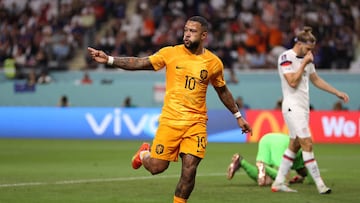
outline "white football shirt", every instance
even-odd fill
[[[278,59],[278,70],[281,81],[282,93],[283,94],[282,111],[285,112],[291,111],[298,112],[309,112],[309,107],[310,103],[309,98],[309,75],[315,72],[315,67],[313,63],[310,63],[306,66],[300,82],[296,88],[292,88],[287,82],[283,74],[289,73],[293,73],[297,72],[300,67],[303,57],[297,57],[295,52],[291,48],[281,54]]]

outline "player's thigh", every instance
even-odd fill
[[[151,157],[154,158],[169,161],[177,161],[178,159],[179,152],[181,140],[182,135],[183,135],[186,128],[183,126],[178,126],[168,125],[160,123],[156,134],[151,147]]]
[[[207,139],[206,124],[204,123],[195,123],[194,125],[190,126],[182,137],[182,140],[180,144],[180,153],[189,154],[200,158],[204,158],[206,150],[207,143]]]
[[[291,139],[295,139],[297,137],[301,138],[305,138],[310,137],[309,120],[309,113],[303,112],[285,112],[284,114],[283,112],[284,119],[286,123],[289,130],[289,135]]]
[[[193,177],[193,175],[195,175],[197,168],[199,164],[202,159],[198,157],[191,154],[181,154],[182,162],[182,173],[187,174],[186,176],[189,177]]]

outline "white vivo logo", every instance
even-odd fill
[[[145,128],[149,129],[150,133],[154,134],[157,128],[157,124],[159,116],[159,114],[152,115],[146,114],[142,115],[137,124],[132,119],[128,113],[121,114],[120,109],[115,109],[113,114],[109,113],[104,116],[103,120],[98,123],[94,117],[91,113],[85,113],[85,117],[91,128],[96,135],[102,135],[108,128],[112,121],[113,123],[113,132],[115,136],[121,136],[121,127],[123,123],[126,126],[131,134],[131,135],[138,136],[142,132],[143,132]]]
[[[322,117],[322,123],[324,131],[324,135],[327,137],[330,137],[334,135],[335,137],[339,137],[343,136],[349,138],[355,137],[356,135],[357,130],[356,129],[357,127],[355,122],[351,120],[347,120],[342,116],[337,117],[335,116],[331,116],[330,118],[326,116]]]

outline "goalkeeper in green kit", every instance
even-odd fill
[[[250,178],[257,182],[259,186],[264,186],[271,185],[277,174],[277,169],[279,166],[283,155],[288,146],[290,138],[287,134],[279,133],[266,133],[260,140],[258,144],[258,150],[256,158],[256,166],[252,164],[245,160],[242,156],[237,153],[233,155],[232,160],[228,168],[227,177],[229,180],[233,178],[235,172],[241,168],[245,169],[244,170]],[[288,177],[289,184],[302,183],[307,175],[307,171],[304,165],[304,163],[301,150],[299,150],[294,160],[293,165],[291,169],[295,170],[297,174],[292,178]]]

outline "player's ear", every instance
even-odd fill
[[[201,37],[202,39],[206,39],[207,37],[207,31],[203,31],[205,32],[202,32]]]

